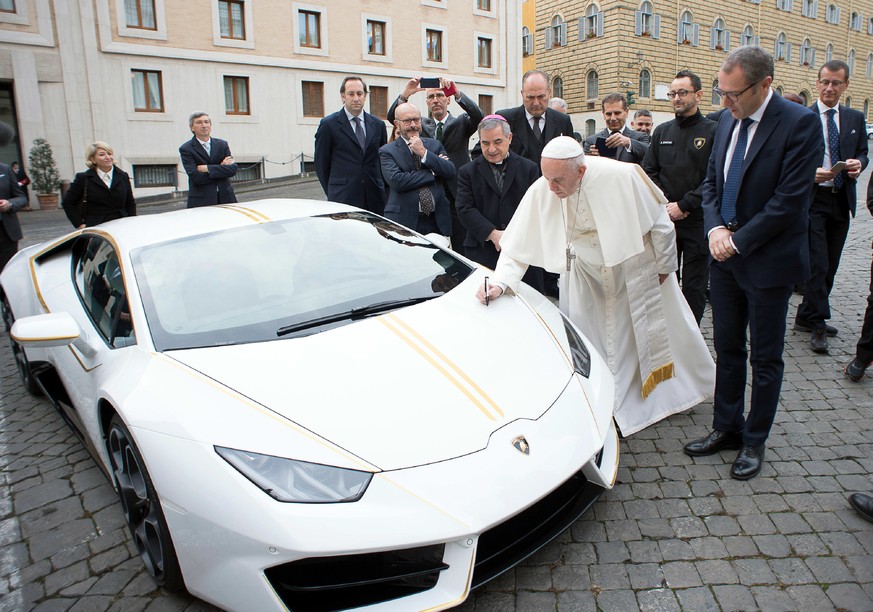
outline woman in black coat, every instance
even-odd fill
[[[62,205],[68,218],[75,227],[80,229],[123,217],[136,215],[136,207],[129,175],[114,165],[114,150],[107,143],[99,141],[87,146],[85,151],[87,171],[78,173],[63,198]]]

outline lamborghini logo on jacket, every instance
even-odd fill
[[[693,142],[694,146],[698,149],[701,149],[706,143],[706,138],[702,137],[696,137]]]

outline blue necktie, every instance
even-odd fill
[[[828,145],[831,164],[833,166],[836,162],[840,161],[840,150],[839,133],[834,119],[835,109],[828,109],[827,114]],[[835,176],[834,181],[834,188],[839,190],[843,183],[843,177],[842,172]]]
[[[737,142],[731,160],[723,189],[721,208],[721,217],[728,226],[736,221],[736,203],[741,181],[742,169],[748,141],[748,128],[754,120],[748,117],[741,121]]]

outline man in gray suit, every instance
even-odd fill
[[[27,198],[14,173],[9,165],[0,163],[0,221],[2,221],[2,231],[0,231],[0,271],[18,250],[18,241],[23,237],[20,224],[16,213],[27,205]],[[14,138],[14,129],[6,123],[0,123],[0,146],[8,145]]]
[[[602,112],[607,128],[587,138],[584,145],[586,154],[594,156],[602,155],[612,151],[614,155],[607,155],[620,161],[641,164],[647,150],[649,141],[649,135],[630,129],[625,125],[628,115],[627,101],[624,95],[616,92],[608,95],[602,99]],[[597,138],[605,140],[605,150],[599,150],[597,146]]]

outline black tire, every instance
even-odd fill
[[[163,514],[159,499],[141,456],[130,432],[118,415],[114,415],[111,419],[106,443],[114,481],[133,540],[147,571],[159,585],[170,591],[184,590],[184,582],[167,523]]]
[[[28,359],[24,350],[19,343],[13,340],[10,333],[10,341],[14,359],[22,384],[26,391],[32,395],[37,396],[41,396],[41,391],[37,383]],[[4,324],[8,333],[10,332],[15,319],[7,300],[3,297],[2,304],[2,315]]]

